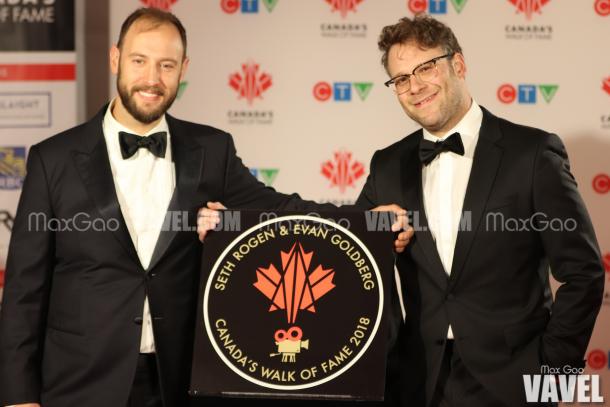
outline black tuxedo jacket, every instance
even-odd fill
[[[133,380],[139,351],[144,298],[148,295],[153,323],[162,394],[166,406],[186,406],[202,246],[195,231],[175,230],[161,231],[149,268],[145,270],[140,263],[118,204],[102,128],[106,106],[91,121],[32,146],[29,153],[26,176],[11,237],[0,323],[0,405],[42,401],[43,407],[98,406],[125,406]],[[237,156],[231,136],[217,129],[168,117],[176,176],[176,186],[168,210],[175,214],[189,213],[191,225],[195,225],[196,211],[208,201],[220,201],[232,208],[311,210],[320,208],[294,195],[283,195],[257,181]]]
[[[514,124],[496,117],[483,108],[484,115],[463,206],[463,230],[459,230],[450,277],[445,273],[432,236],[427,227],[422,194],[422,165],[418,157],[421,130],[378,152],[372,158],[370,175],[356,204],[368,208],[395,201],[411,212],[415,235],[407,249],[397,260],[406,312],[406,317],[398,342],[401,376],[398,382],[402,403],[410,407],[429,404],[437,379],[449,323],[453,329],[456,347],[472,375],[494,395],[511,407],[525,404],[522,374],[540,374],[540,364],[581,366],[603,295],[604,273],[594,231],[570,169],[564,146],[557,136],[540,130]],[[562,284],[552,301],[548,280],[548,266],[554,276]]]

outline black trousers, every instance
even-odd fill
[[[127,407],[163,407],[160,391],[159,380],[156,358],[155,354],[140,354],[138,360],[136,372],[134,380],[128,401]]]
[[[464,364],[455,345],[454,340],[447,340],[441,368],[435,391],[431,403],[431,407],[508,407],[496,398],[473,377],[467,369]]]

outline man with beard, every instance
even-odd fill
[[[208,201],[220,200],[232,208],[315,210],[325,208],[294,195],[280,194],[258,182],[238,158],[230,135],[214,128],[178,120],[165,113],[175,99],[180,81],[188,66],[185,29],[173,14],[149,7],[134,11],[123,23],[118,42],[110,51],[111,71],[117,75],[118,96],[90,121],[30,147],[27,172],[11,237],[0,326],[0,405],[32,403],[46,407],[87,406],[188,406],[188,389],[201,252],[197,234],[181,225],[194,225],[198,207]],[[396,243],[399,251],[409,239],[405,231]]]
[[[570,170],[566,151],[559,137],[538,129],[518,125],[495,116],[473,100],[466,84],[467,65],[460,46],[451,29],[433,18],[421,16],[406,18],[383,29],[378,44],[383,53],[382,62],[390,78],[387,82],[407,115],[423,128],[373,155],[369,177],[356,204],[369,209],[383,202],[396,202],[418,216],[418,226],[413,241],[397,259],[407,315],[397,342],[401,374],[396,386],[403,406],[525,406],[524,375],[544,374],[541,364],[563,371],[563,366],[581,367],[603,295],[604,273],[593,227]],[[548,267],[561,285],[552,299],[549,283]],[[525,224],[511,233],[503,228],[502,219]],[[563,224],[563,228],[549,227],[549,220]]]

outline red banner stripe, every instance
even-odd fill
[[[75,80],[76,74],[76,68],[75,64],[0,64],[0,81],[52,81],[56,80],[60,81]]]

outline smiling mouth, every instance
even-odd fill
[[[163,96],[163,93],[157,90],[145,90],[141,89],[134,92],[136,93],[146,100],[155,100]]]
[[[437,93],[435,93],[422,100],[413,104],[415,107],[420,108],[427,105],[428,104],[436,97]]]

